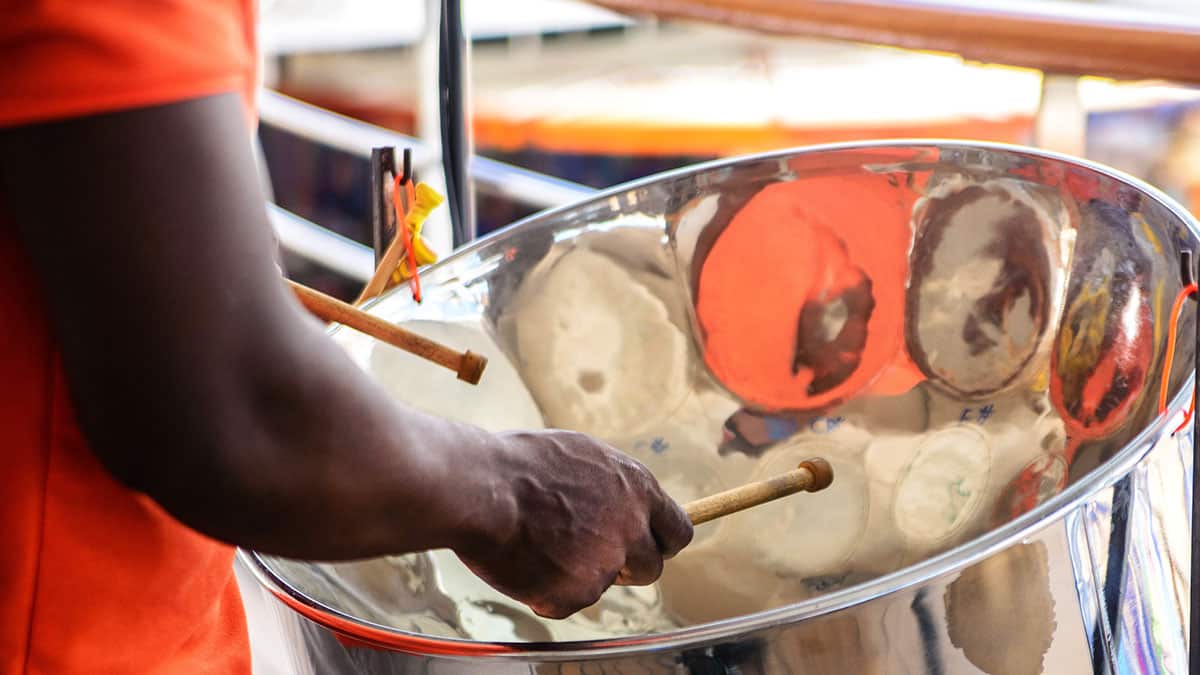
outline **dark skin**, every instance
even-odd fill
[[[685,547],[693,534],[687,517],[640,464],[598,441],[577,433],[550,431],[493,434],[398,406],[348,359],[285,289],[273,263],[273,244],[256,176],[239,97],[227,94],[153,107],[0,130],[0,189],[41,282],[80,424],[95,454],[119,481],[150,496],[184,524],[231,544],[289,557],[332,561],[449,547],[487,582],[547,617],[562,618],[593,603],[611,583],[647,584],[659,578],[664,560]]]

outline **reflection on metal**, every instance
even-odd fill
[[[1171,437],[1186,399],[1195,344],[1181,344],[1171,374],[1162,372],[1170,301],[1181,287],[1178,254],[1197,245],[1196,222],[1151,188],[1076,160],[1010,147],[918,142],[825,147],[711,164],[642,181],[525,221],[430,268],[421,306],[399,289],[368,306],[372,313],[490,357],[489,378],[469,393],[421,374],[426,365],[347,330],[333,333],[353,359],[403,402],[490,429],[553,426],[596,434],[645,463],[680,502],[778,472],[807,456],[825,456],[836,469],[834,485],[805,499],[773,503],[703,527],[652,588],[613,588],[595,606],[565,621],[547,622],[481,584],[446,551],[335,565],[311,564],[250,555],[246,559],[295,629],[289,644],[298,662],[318,672],[535,672],[949,673],[1001,675],[1102,672],[1108,663],[1132,673],[1183,672],[1186,585],[1177,583],[1186,565],[1189,430]],[[1171,382],[1172,415],[1159,417],[1154,393],[1163,377]]]
[[[1046,546],[1041,541],[1029,544],[1018,544],[967,570],[947,588],[945,606],[950,640],[979,670],[992,675],[1032,675],[1044,672],[1044,659],[1051,645],[1056,627],[1054,597],[1050,590],[1049,563]],[[1010,642],[996,639],[997,634],[1009,636],[1023,648],[1014,649]]]
[[[339,273],[355,281],[364,283],[369,280],[374,270],[372,249],[328,230],[274,205],[268,204],[268,215],[282,248]]]
[[[340,150],[365,160],[369,158],[371,148],[385,146],[414,148],[414,168],[419,173],[431,170],[438,161],[437,154],[417,139],[331,112],[271,91],[263,91],[260,98],[260,116],[261,122],[326,146]],[[549,208],[593,196],[597,191],[585,186],[536,173],[482,157],[474,157],[471,166],[471,175],[480,189],[494,195],[537,208]]]
[[[1047,348],[1051,317],[1057,314],[1063,288],[1064,262],[1069,256],[1074,222],[1067,207],[1053,189],[1019,180],[990,179],[976,182],[960,174],[943,177],[930,187],[914,213],[914,240],[907,297],[906,337],[909,352],[924,374],[935,382],[964,397],[988,397],[1008,388],[1018,377],[1027,376],[1037,354]]]
[[[1164,328],[1156,319],[1169,311],[1170,301],[1178,289],[1165,290],[1163,274],[1163,243],[1139,225],[1139,196],[1127,193],[1126,204],[1096,194],[1079,204],[1080,217],[1075,255],[1075,272],[1068,286],[1062,326],[1051,359],[1051,395],[1075,439],[1103,438],[1126,423],[1152,373],[1159,334]]]

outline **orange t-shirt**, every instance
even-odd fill
[[[90,450],[77,425],[38,284],[14,232],[0,192],[0,455],[4,463],[0,484],[0,675],[139,673],[250,673],[250,661],[244,616],[232,570],[233,550],[179,524],[147,497],[125,488],[110,476]],[[0,0],[0,128],[169,102],[222,92],[242,91],[250,111],[257,77],[253,0]]]

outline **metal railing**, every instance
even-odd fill
[[[274,91],[264,91],[260,101],[260,119],[262,123],[305,138],[313,142],[341,150],[354,156],[369,159],[371,148],[380,146],[413,147],[413,164],[418,171],[438,163],[438,154],[416,138],[344,116],[297,100]],[[585,198],[595,193],[592,188],[523,169],[498,161],[476,156],[471,162],[471,176],[481,191],[539,209],[556,206]]]
[[[260,97],[260,123],[369,161],[371,148],[383,146],[408,147],[413,149],[413,165],[417,171],[438,167],[439,155],[416,138],[344,116],[300,101],[273,91],[264,91]],[[365,282],[372,275],[374,258],[369,247],[335,233],[275,205],[270,205],[269,214],[281,245],[285,250],[353,279]],[[576,183],[551,177],[486,158],[474,157],[470,165],[471,177],[480,191],[540,210],[582,199],[596,193],[593,189]]]
[[[371,248],[320,226],[275,205],[268,204],[269,220],[277,235],[281,247],[287,251],[358,282],[366,283],[372,276],[374,268],[374,255]]]

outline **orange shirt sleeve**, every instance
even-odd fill
[[[0,115],[0,127],[155,105],[223,92],[238,91],[252,107],[258,69],[256,50],[253,0],[0,0]]]

